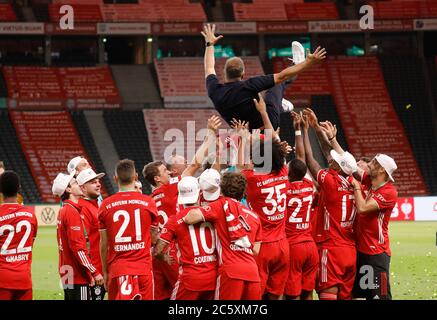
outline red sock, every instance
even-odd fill
[[[337,294],[335,293],[325,292],[323,292],[319,294],[319,299],[322,300],[337,300]]]

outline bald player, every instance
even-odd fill
[[[225,84],[220,83],[216,75],[215,67],[214,46],[223,36],[215,36],[215,25],[206,24],[203,31],[201,32],[205,39],[206,44],[205,57],[204,59],[206,84],[208,95],[211,99],[216,109],[227,123],[230,124],[233,118],[249,122],[250,129],[263,129],[263,122],[261,116],[256,110],[253,99],[258,99],[258,93],[267,90],[265,97],[267,107],[267,111],[274,130],[278,129],[281,111],[291,111],[291,105],[283,107],[282,101],[285,88],[288,82],[292,81],[294,77],[300,73],[326,57],[326,52],[324,48],[318,47],[313,54],[308,52],[306,59],[304,49],[299,43],[295,42],[292,43],[294,65],[287,68],[278,73],[254,77],[244,80],[245,72],[244,62],[241,58],[235,57],[231,58],[226,61],[224,73],[225,75]]]

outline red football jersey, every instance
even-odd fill
[[[288,174],[288,170],[285,165],[279,173],[259,174],[252,170],[243,170],[242,172],[245,176],[247,180],[247,202],[250,208],[258,215],[261,220],[263,231],[263,242],[273,242],[286,238],[285,229],[285,218]]]
[[[98,208],[98,200],[79,199],[78,204],[80,208],[80,212],[83,217],[84,225],[86,229],[88,235],[90,247],[90,255],[92,264],[96,267],[99,273],[102,273],[102,266],[100,252],[100,235],[99,231]]]
[[[139,193],[135,191],[119,192],[109,197],[102,202],[99,212],[100,230],[106,230],[108,238],[108,254],[107,258],[109,278],[112,278],[124,275],[151,275],[152,270],[151,251],[151,241],[150,230],[152,225],[157,225],[158,215],[155,203],[151,197]]]
[[[161,230],[167,222],[169,218],[177,213],[179,209],[177,202],[178,196],[178,182],[180,181],[180,177],[176,177],[170,179],[169,183],[161,186],[157,188],[153,191],[151,196],[155,201],[158,212],[159,218],[159,226]]]
[[[170,217],[166,225],[161,231],[160,239],[168,243],[175,241],[178,250],[180,266],[179,279],[188,290],[195,291],[208,291],[215,290],[217,274],[217,256],[215,240],[215,229],[211,222],[203,222],[192,225],[187,225],[182,219],[190,210],[199,207],[193,206],[182,210],[181,212],[174,216]]]
[[[230,278],[248,281],[259,281],[259,275],[257,265],[253,255],[253,243],[251,248],[244,248],[237,246],[231,242],[228,230],[228,225],[226,221],[226,213],[224,207],[228,203],[228,210],[235,216],[239,216],[245,207],[239,202],[233,199],[227,197],[223,197],[218,200],[202,208],[201,209],[205,221],[213,222],[216,230],[217,251],[219,259],[219,272],[225,272]]]
[[[35,238],[37,234],[38,223],[35,215],[32,211],[20,204],[2,204],[0,207],[0,282],[0,289],[26,290],[32,288],[31,266],[32,260],[32,249]]]
[[[304,177],[302,181],[289,182],[287,192],[287,212],[286,233],[289,243],[297,244],[302,242],[313,241],[313,238],[311,232],[311,221],[312,205],[314,198],[314,185],[312,181]]]
[[[240,214],[244,218],[250,229],[248,233],[249,241],[253,244],[258,242],[262,242],[263,236],[261,222],[257,214],[244,206],[242,206]]]
[[[65,285],[80,284],[89,284],[94,273],[98,274],[100,273],[92,263],[89,254],[83,218],[80,213],[81,206],[66,199],[58,215],[57,224],[57,235],[59,255],[59,273],[61,278],[61,282]]]
[[[340,175],[336,171],[323,169],[318,172],[317,177],[321,192],[317,224],[316,243],[324,242],[324,245],[347,246],[356,246],[356,240],[353,227],[356,214],[356,209],[354,201],[354,195],[351,189],[350,180]]]
[[[397,202],[398,195],[395,186],[390,182],[387,183],[375,190],[370,188],[366,199],[374,199],[377,203],[379,207],[379,210],[374,212],[359,214],[357,216],[357,250],[362,253],[370,255],[380,254],[384,252],[391,256],[391,253],[388,234],[388,227],[391,214]]]

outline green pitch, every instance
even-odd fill
[[[406,299],[437,299],[437,251],[436,242],[437,222],[391,222],[390,230],[392,254],[391,269],[391,280],[393,298],[397,300]],[[58,257],[56,239],[56,229],[52,227],[43,227],[39,230],[33,253],[33,273],[34,299],[47,300],[63,299],[63,294],[59,286],[59,278],[57,270],[58,262]]]

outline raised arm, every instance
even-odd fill
[[[238,120],[232,119],[232,127],[237,133],[240,137],[240,143],[238,149],[238,158],[236,168],[239,171],[246,169],[248,169],[249,163],[249,156],[250,138],[250,134],[248,128],[250,123]]]
[[[261,93],[258,94],[259,98],[259,102],[255,99],[253,99],[253,101],[255,105],[257,110],[260,114],[263,121],[264,126],[264,130],[272,130],[272,137],[278,140],[280,140],[279,136],[275,130],[274,129],[269,118],[267,111],[265,102],[261,94]]]
[[[331,158],[330,152],[332,148],[332,147],[325,133],[322,129],[318,122],[318,120],[313,110],[309,108],[306,108],[303,113],[307,117],[309,124],[315,131],[323,154],[325,158],[329,161]]]
[[[319,163],[314,159],[312,149],[309,138],[308,129],[309,128],[308,121],[305,114],[302,117],[302,126],[304,133],[304,137],[303,139],[306,158],[306,162],[307,166],[310,171],[311,175],[316,179],[317,175],[318,172],[322,169]]]
[[[326,50],[319,46],[312,55],[307,49],[307,57],[304,62],[292,66],[285,69],[278,73],[274,74],[274,80],[275,84],[279,84],[284,82],[288,80],[312,66],[316,63],[326,58]]]
[[[297,113],[292,111],[291,115],[293,120],[293,124],[295,131],[295,146],[296,158],[304,162],[305,162],[305,150],[303,141],[303,137],[301,129],[301,120],[302,122],[301,116]]]
[[[221,121],[219,117],[214,115],[208,119],[207,129],[207,134],[202,144],[197,151],[193,159],[188,167],[184,171],[182,174],[182,177],[189,176],[193,176],[196,172],[201,166],[208,154],[208,150],[215,144],[216,140],[216,134],[218,129],[221,125]]]
[[[211,25],[210,24],[206,24],[203,31],[201,33],[205,39],[206,46],[204,60],[205,78],[212,74],[216,75],[215,68],[214,46],[223,36],[221,35],[215,37],[215,31],[216,27],[215,24]]]

